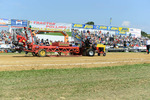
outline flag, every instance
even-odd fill
[[[112,18],[110,18],[110,26],[112,22]]]

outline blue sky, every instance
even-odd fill
[[[54,22],[71,23],[85,23],[89,21],[93,21],[96,23],[94,24],[103,25],[109,25],[110,21],[110,17],[112,17],[112,26],[123,26],[132,28],[139,28],[146,32],[150,34],[150,0],[0,0],[0,18],[18,19],[22,19],[40,21]]]

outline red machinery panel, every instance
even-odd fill
[[[69,42],[56,42],[52,43],[52,46],[56,46],[63,47],[68,47],[69,46]]]

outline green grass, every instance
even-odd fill
[[[61,33],[47,33],[45,34],[41,32],[41,33],[38,34],[48,35],[52,35],[63,36]],[[67,32],[68,36],[72,36],[72,33],[71,32]]]
[[[129,65],[114,67],[92,68],[88,68],[60,69],[39,70],[21,71],[9,71],[11,72],[6,71],[0,72],[0,98],[1,100],[6,99],[20,99],[24,100],[25,99],[29,100],[27,99],[54,100],[65,100],[63,99],[70,100],[101,100],[105,99],[109,100],[122,99],[129,100],[146,99],[150,99],[150,64],[141,64],[139,65]]]
[[[14,52],[15,53],[8,52],[10,53],[0,53],[0,55],[16,55],[25,54],[25,52],[18,53]]]

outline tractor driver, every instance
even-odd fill
[[[90,47],[91,41],[90,43],[90,38],[87,38],[85,41],[85,47]]]
[[[93,42],[92,40],[92,49],[96,50],[96,45],[97,45],[94,40]]]

